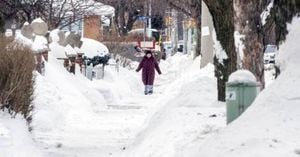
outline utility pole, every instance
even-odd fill
[[[171,35],[171,39],[173,51],[172,54],[175,54],[176,53],[178,48],[177,49],[178,39],[178,22],[177,15],[178,15],[176,11],[177,10],[172,9],[171,12],[171,16],[173,20],[172,19]]]
[[[152,34],[151,31],[152,33],[151,28],[152,27],[151,24],[152,8],[152,0],[148,0],[148,16],[149,14],[148,23],[148,37],[151,38],[152,36]]]

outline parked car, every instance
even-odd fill
[[[184,41],[183,40],[179,40],[177,46],[178,51],[177,49],[178,52],[183,52],[184,50],[183,51],[184,45]]]
[[[170,56],[171,56],[172,52],[173,47],[172,49],[172,43],[168,41],[169,42],[163,42],[163,47],[165,50],[165,51],[167,58]]]
[[[277,49],[277,46],[275,45],[267,45],[265,50],[264,53],[264,63],[267,64],[275,64],[275,57]]]

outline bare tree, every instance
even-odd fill
[[[0,6],[1,8],[0,13],[3,16],[4,20],[11,19],[23,21],[30,21],[35,14],[37,8],[41,8],[38,5],[40,4],[31,0],[25,1],[18,0],[20,1],[10,0],[0,1]]]
[[[218,80],[218,99],[221,101],[225,101],[225,84],[228,80],[229,75],[237,69],[237,54],[238,50],[234,43],[235,43],[234,32],[244,35],[242,41],[245,47],[243,48],[241,52],[244,56],[242,60],[241,68],[247,69],[254,73],[258,81],[260,81],[264,88],[263,51],[264,47],[263,37],[269,25],[262,26],[261,22],[260,15],[263,10],[270,2],[270,0],[251,1],[237,0],[204,0],[208,7],[213,17],[214,25],[217,33],[217,37],[226,53],[227,53],[228,59],[224,61],[223,65],[219,63],[215,60],[216,71],[216,76]],[[274,8],[272,11],[272,16],[267,20],[275,22],[277,41],[278,42],[284,39],[287,33],[286,26],[286,22],[290,21],[293,16],[300,12],[300,2],[295,0],[290,1],[280,0],[274,0]]]
[[[217,40],[219,40],[222,46],[228,57],[228,58],[224,60],[223,64],[219,63],[217,58],[215,57],[214,61],[215,69],[215,76],[217,77],[218,91],[218,100],[221,101],[225,101],[225,85],[228,80],[229,75],[235,71],[236,71],[237,67],[237,54],[235,49],[234,40],[234,19],[233,0],[225,0],[227,1],[219,0],[204,0],[204,1],[207,5],[212,15],[217,36]]]
[[[234,21],[236,34],[242,34],[245,38],[241,39],[245,47],[241,49],[237,47],[235,48],[241,50],[241,52],[237,52],[241,55],[239,56],[245,56],[241,58],[241,68],[248,69],[256,76],[257,80],[261,83],[261,87],[264,88],[264,74],[263,51],[264,48],[263,43],[263,29],[260,16],[264,8],[264,6],[261,1],[256,2],[252,1],[234,0],[234,8],[235,12]]]
[[[114,23],[116,24],[117,28],[118,31],[121,36],[125,36],[127,35],[129,31],[131,31],[135,23],[135,22],[139,20],[139,17],[144,16],[152,18],[152,24],[154,24],[158,25],[159,24],[154,21],[158,21],[162,22],[162,18],[165,14],[167,6],[167,4],[165,1],[157,0],[96,0],[99,1],[99,2],[113,6],[115,9],[115,14]],[[151,5],[152,11],[151,16],[147,13],[149,13],[148,10],[149,5]],[[160,28],[163,27],[161,26],[163,25],[156,26]]]
[[[29,22],[38,17],[40,17],[46,21],[47,21],[50,29],[56,28],[58,27],[62,28],[67,26],[82,19],[84,15],[89,15],[94,14],[94,10],[96,10],[103,6],[103,4],[94,2],[93,0],[21,0],[17,1],[13,0],[7,0],[0,3],[0,8],[6,8],[0,11],[0,12],[6,19],[13,18],[17,20],[21,23],[25,21],[29,21]]]
[[[114,7],[115,9],[115,16],[114,21],[117,27],[118,31],[121,36],[125,36],[133,27],[135,22],[138,20],[138,16],[140,15],[144,15],[145,3],[145,1],[143,0],[96,0],[102,3],[110,5]]]

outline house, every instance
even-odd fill
[[[92,1],[94,0],[89,0],[85,2],[85,5],[89,6],[80,20],[77,21],[69,26],[62,29],[64,31],[68,31],[73,32],[77,34],[81,34],[83,38],[88,38],[96,40],[102,40],[104,31],[102,30],[107,30],[111,25],[112,21],[114,17],[114,13],[115,9],[111,6],[102,4],[103,3]]]

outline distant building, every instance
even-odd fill
[[[86,15],[82,15],[82,19],[81,19],[67,27],[66,27],[61,30],[73,32],[77,34],[81,34],[83,38],[88,38],[93,39],[98,41],[103,39],[103,33],[108,31],[104,31],[102,30],[107,30],[110,26],[114,17],[114,13],[115,9],[111,6],[102,4],[103,3],[95,2],[92,0],[90,0],[86,2],[88,6],[89,5],[94,4],[88,9],[91,11],[87,11]]]

